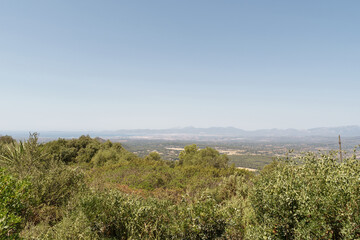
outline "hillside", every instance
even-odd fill
[[[9,137],[0,138],[0,224],[0,239],[25,239],[257,239],[261,238],[276,239],[330,239],[359,238],[360,207],[360,166],[355,154],[339,162],[336,153],[323,154],[309,153],[294,157],[281,158],[267,166],[259,172],[253,172],[229,166],[229,158],[215,149],[208,147],[200,149],[194,144],[185,146],[179,154],[178,161],[165,161],[156,151],[140,157],[126,150],[121,144],[83,136],[77,139],[60,139],[46,143],[38,143],[37,135],[33,134],[26,142],[15,142]]]

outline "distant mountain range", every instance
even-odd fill
[[[265,129],[249,131],[231,127],[220,127],[202,128],[188,127],[182,128],[162,129],[158,130],[152,129],[137,129],[127,130],[105,131],[44,131],[40,132],[40,137],[55,139],[60,137],[63,138],[74,138],[83,135],[89,135],[93,137],[116,138],[145,137],[155,136],[159,137],[163,136],[182,137],[186,136],[191,137],[191,136],[216,137],[237,137],[241,138],[266,137],[337,137],[339,134],[343,137],[360,137],[360,126],[344,126],[340,127],[329,127],[315,128],[303,130],[293,129]],[[26,138],[29,134],[29,132],[21,131],[0,131],[0,135],[10,135],[16,138]]]

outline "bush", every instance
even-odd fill
[[[101,143],[98,140],[90,138],[89,136],[82,136],[78,139],[67,140],[59,138],[57,141],[48,142],[48,143],[41,145],[42,149],[47,153],[49,158],[55,160],[61,161],[65,163],[72,163],[77,162],[82,163],[86,163],[90,162],[92,158],[97,152],[100,148]]]
[[[77,215],[67,216],[63,218],[60,222],[53,227],[47,230],[47,232],[42,234],[41,238],[44,239],[61,240],[65,239],[72,240],[90,240],[99,239],[98,235],[92,231],[91,224],[90,222],[82,212]]]
[[[8,145],[5,151],[0,154],[0,166],[5,168],[15,177],[21,180],[27,179],[31,184],[29,193],[31,201],[29,204],[32,211],[32,216],[28,220],[33,222],[46,221],[54,221],[60,218],[59,207],[65,203],[84,186],[84,177],[82,172],[78,169],[74,169],[57,160],[49,160],[46,155],[39,146],[37,142],[37,134],[32,134],[28,141]]]
[[[207,148],[200,150],[198,148],[194,143],[193,145],[185,146],[184,150],[179,154],[179,163],[182,165],[193,165],[210,167],[219,168],[226,168],[228,165],[229,160],[227,156],[226,155],[222,155],[216,150],[212,148],[207,147]]]
[[[224,238],[226,228],[226,224],[227,220],[226,215],[222,212],[220,207],[214,199],[208,195],[204,195],[198,200],[191,204],[184,202],[180,204],[177,210],[176,222],[174,224],[177,229],[176,239],[219,239]]]
[[[11,136],[6,135],[4,136],[0,136],[0,145],[5,144],[10,144],[14,142],[15,142],[15,138],[14,140]]]
[[[169,225],[172,221],[170,212],[167,211],[169,204],[169,202],[152,199],[144,199],[137,197],[124,194],[117,191],[111,191],[107,193],[95,192],[91,192],[83,196],[79,199],[78,204],[72,211],[78,215],[84,215],[91,225],[91,229],[100,237],[104,237],[122,239],[166,239],[170,237],[169,232],[170,230]]]
[[[27,207],[27,203],[29,192],[29,183],[25,181],[20,181],[7,174],[3,169],[0,169],[0,239],[12,238],[13,239],[18,238],[19,233],[23,227],[24,220]]]
[[[15,175],[21,178],[29,176],[36,172],[41,166],[44,162],[46,158],[42,151],[39,149],[37,141],[37,134],[31,134],[28,140],[24,142],[20,141],[19,143],[14,142],[8,145],[1,151],[0,156],[0,167],[6,168],[10,172]]]
[[[96,155],[92,158],[91,162],[92,162],[94,166],[103,166],[106,162],[110,162],[115,163],[119,160],[119,156],[115,150],[111,149],[103,150],[98,151]]]
[[[256,219],[249,230],[250,236],[254,238],[260,238],[264,237],[280,239],[356,239],[360,237],[360,197],[360,165],[356,157],[347,159],[340,163],[334,153],[326,155],[307,154],[296,161],[292,159],[285,159],[274,165],[260,176],[255,183],[251,199]]]

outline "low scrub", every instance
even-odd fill
[[[249,229],[249,236],[255,238],[264,237],[280,239],[358,239],[360,235],[360,165],[355,156],[340,163],[335,154],[321,155],[310,153],[298,159],[286,159],[275,164],[261,174],[254,184],[251,197],[252,206],[255,214],[253,223]]]
[[[336,153],[320,154],[309,153],[295,159],[287,158],[278,160],[267,166],[259,173],[252,173],[227,166],[228,158],[209,148],[200,150],[194,145],[187,146],[180,156],[180,161],[176,163],[163,160],[159,154],[153,153],[141,158],[127,151],[119,144],[99,141],[86,136],[70,140],[61,139],[45,144],[38,144],[36,133],[24,142],[7,141],[0,144],[0,239],[187,239],[360,239],[360,164],[355,155],[340,162],[337,157]]]

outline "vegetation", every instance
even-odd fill
[[[295,159],[288,157],[272,162],[257,174],[230,166],[228,157],[211,148],[199,148],[195,145],[187,145],[180,154],[177,161],[164,160],[156,151],[140,157],[126,150],[121,144],[83,136],[78,139],[65,140],[61,139],[43,144],[38,143],[36,134],[32,134],[26,142],[0,141],[0,239],[200,239],[360,239],[360,166],[355,154],[339,162],[335,153],[323,154],[309,153]]]
[[[270,156],[256,155],[230,155],[229,158],[229,162],[230,164],[234,164],[237,167],[242,167],[256,169],[261,169],[265,166],[271,163],[274,159],[275,158]]]
[[[360,235],[360,187],[360,165],[355,155],[339,163],[335,153],[320,156],[310,153],[300,158],[301,164],[291,159],[275,164],[271,170],[263,172],[259,178],[255,181],[251,198],[257,222],[251,229],[254,235],[267,236],[272,238],[291,239],[359,239]]]
[[[6,135],[4,136],[0,136],[0,144],[9,144],[13,142],[15,142],[15,138],[14,140],[11,136]]]
[[[0,169],[0,234],[3,238],[8,237],[18,238],[19,231],[21,230],[21,225],[24,219],[25,215],[26,205],[26,201],[28,197],[28,182],[20,181],[14,178],[10,175],[5,173],[3,169]]]

